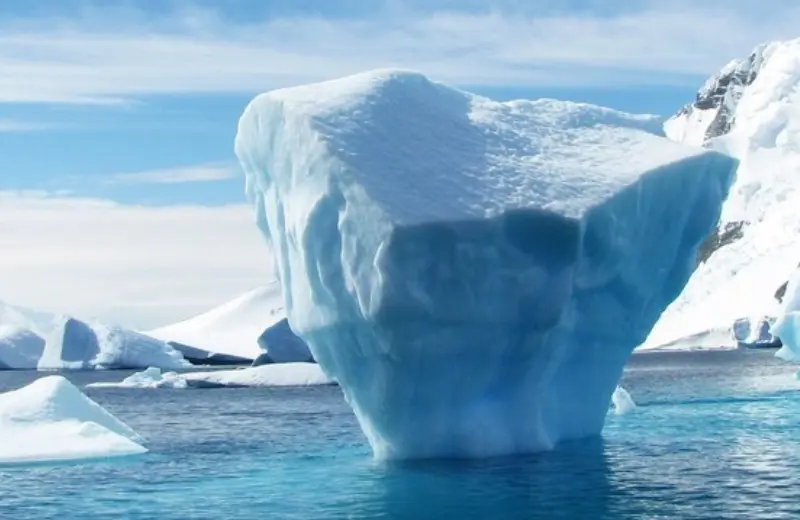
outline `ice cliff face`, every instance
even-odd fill
[[[747,59],[734,61],[706,82],[694,102],[665,123],[665,134],[672,139],[724,152],[740,160],[736,181],[724,206],[719,226],[704,245],[702,262],[683,293],[666,312],[654,330],[645,347],[682,342],[686,338],[697,347],[697,337],[711,330],[729,331],[736,320],[778,316],[780,303],[776,296],[800,260],[800,147],[800,40],[771,43],[757,47]],[[708,346],[720,346],[712,341]]]
[[[253,100],[240,120],[236,145],[259,226],[273,247],[290,325],[306,341],[323,369],[340,383],[377,457],[396,458],[499,455],[547,450],[560,440],[599,434],[621,371],[632,349],[642,342],[665,307],[678,295],[695,266],[697,247],[713,228],[732,179],[735,161],[717,153],[688,148],[652,134],[659,121],[587,105],[546,100],[498,103],[435,83],[420,74],[379,70],[330,82],[270,92]]]

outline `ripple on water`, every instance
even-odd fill
[[[484,461],[373,462],[352,414],[336,388],[187,390],[92,390],[88,394],[144,436],[152,452],[140,457],[66,464],[0,467],[0,517],[16,519],[164,519],[465,518],[599,519],[610,518],[800,518],[800,442],[797,438],[800,397],[793,367],[773,361],[767,354],[731,354],[727,357],[656,356],[632,361],[622,382],[639,405],[630,414],[610,417],[603,439],[569,443],[552,453]],[[0,373],[0,389],[16,388],[36,376],[30,373]],[[71,374],[78,385],[102,378],[117,380],[125,374]]]

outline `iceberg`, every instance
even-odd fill
[[[135,368],[145,368],[153,365],[175,370],[189,365],[179,351],[162,341],[121,327],[80,320],[73,317],[25,309],[0,302],[0,368],[9,369],[70,370]]]
[[[151,336],[169,342],[198,364],[222,364],[226,360],[251,363],[266,351],[273,362],[307,361],[312,357],[305,343],[293,333],[286,320],[279,281],[272,281],[218,307],[192,318],[147,332]]]
[[[800,361],[800,269],[797,269],[790,279],[783,298],[783,306],[781,314],[770,329],[770,333],[779,338],[782,344],[781,348],[775,355],[788,361]]]
[[[632,397],[628,391],[621,386],[617,386],[612,395],[613,412],[617,415],[624,415],[629,413],[635,409],[636,405]]]
[[[144,453],[148,450],[140,445],[141,438],[130,428],[82,393],[62,376],[48,376],[37,380],[23,388],[0,394],[0,464],[68,460],[88,458],[101,458]]]
[[[723,154],[678,144],[659,135],[661,120],[578,103],[550,100],[497,102],[440,84],[414,72],[379,70],[323,83],[267,92],[251,102],[240,119],[235,146],[259,226],[273,250],[289,322],[327,374],[340,384],[377,458],[483,457],[549,450],[562,440],[599,435],[626,359],[645,338],[665,307],[679,294],[696,265],[697,248],[715,227],[737,163]]]
[[[258,343],[267,359],[273,363],[308,362],[314,362],[313,356],[310,351],[306,343],[293,332],[288,322],[288,318],[284,318],[266,329],[258,338]],[[254,364],[263,364],[264,360],[264,356],[260,356],[254,360]]]
[[[142,372],[135,373],[119,382],[99,382],[87,384],[87,388],[133,388],[148,389],[163,388],[180,389],[203,388],[249,388],[330,385],[334,383],[321,369],[316,363],[281,363],[231,370],[180,373],[172,372],[163,373],[159,368],[151,367]]]
[[[775,348],[781,346],[781,340],[771,333],[771,328],[776,320],[774,318],[766,316],[751,318],[740,318],[735,321],[733,327],[733,336],[738,347],[751,348]]]
[[[41,336],[30,330],[20,326],[0,324],[0,369],[35,369],[41,356],[45,346],[45,340]]]
[[[99,324],[90,325],[74,318],[67,317],[60,321],[49,334],[42,354],[37,366],[38,370],[73,370],[143,368],[150,366],[175,369],[190,366],[182,354],[164,342],[136,332],[117,327],[111,327]]]

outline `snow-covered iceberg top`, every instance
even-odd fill
[[[179,389],[202,388],[251,388],[297,386],[310,386],[329,385],[334,383],[316,363],[282,363],[251,367],[235,370],[226,370],[182,373],[170,372],[162,372],[159,368],[153,367],[131,375],[117,383],[107,382],[89,383],[86,388],[128,388],[151,389],[162,388]]]
[[[65,460],[88,458],[100,458],[143,453],[148,451],[138,443],[142,440],[135,432],[81,392],[62,376],[48,376],[37,380],[21,389],[0,394],[0,464]]]
[[[737,163],[724,155],[686,147],[655,135],[658,121],[589,105],[548,100],[499,103],[442,85],[410,71],[375,71],[325,83],[269,92],[252,101],[241,118],[235,144],[259,224],[274,251],[289,321],[326,372],[340,383],[377,457],[484,456],[545,450],[563,439],[599,434],[625,361],[634,347],[643,341],[661,312],[679,293],[694,268],[697,247],[715,225]]]

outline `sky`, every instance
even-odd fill
[[[590,102],[628,111],[669,115],[691,100],[704,79],[735,57],[745,57],[759,42],[800,36],[800,4],[793,0],[771,0],[769,9],[754,0],[655,1],[641,0],[127,0],[0,0],[0,301],[146,329],[173,322],[213,307],[272,278],[270,253],[258,233],[244,196],[243,180],[232,150],[238,117],[252,96],[270,89],[333,78],[377,67],[403,67],[495,99],[552,97]]]

